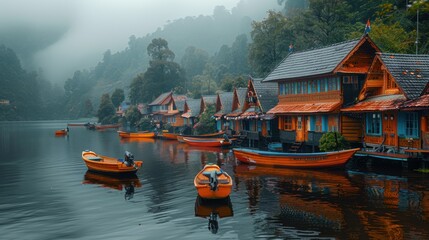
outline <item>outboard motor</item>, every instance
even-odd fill
[[[125,151],[125,157],[124,161],[127,166],[133,166],[134,164],[134,158],[133,154],[129,153],[131,152]]]
[[[212,191],[216,191],[218,188],[218,182],[217,175],[216,171],[211,171],[210,174],[209,178],[210,182],[210,188]]]

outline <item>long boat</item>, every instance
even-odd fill
[[[200,138],[218,138],[223,136],[224,132],[222,131],[220,132],[213,133],[198,135],[177,135],[177,140],[180,142],[185,143],[185,140],[184,142],[183,137],[187,137]]]
[[[119,136],[123,138],[153,138],[155,137],[155,133],[153,132],[144,131],[140,132],[130,132],[118,131]]]
[[[233,183],[232,178],[217,165],[215,164],[206,164],[202,170],[195,176],[194,181],[194,185],[196,188],[199,196],[205,199],[221,199],[225,198],[229,196],[231,192]]]
[[[82,158],[89,170],[105,173],[122,174],[129,174],[137,172],[141,167],[143,161],[134,161],[132,155],[126,153],[124,160],[106,156],[100,155],[92,151],[86,150],[82,152]]]
[[[177,134],[164,132],[165,133],[162,133],[161,137],[164,139],[173,140],[177,140],[177,136],[178,136]]]
[[[243,163],[250,164],[286,167],[305,168],[320,168],[343,167],[347,162],[359,149],[359,148],[338,151],[311,153],[289,153],[265,151],[242,148],[234,148],[233,152],[237,160]]]
[[[229,146],[232,144],[232,140],[230,139],[226,140],[225,138],[201,138],[187,137],[183,137],[183,141],[189,145],[192,146],[211,147],[220,147]]]

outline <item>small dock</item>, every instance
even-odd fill
[[[363,151],[359,151],[357,152],[356,152],[355,156],[362,157],[369,157],[385,159],[399,161],[403,161],[405,162],[412,158],[412,156],[411,155],[403,154],[390,153],[380,152],[373,152]]]

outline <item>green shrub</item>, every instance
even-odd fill
[[[319,149],[326,152],[331,151],[340,150],[344,149],[348,147],[348,143],[345,139],[340,133],[336,132],[328,132],[324,134],[323,134],[319,142]]]

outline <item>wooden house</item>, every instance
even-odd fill
[[[426,137],[428,132],[427,125],[428,114],[425,110],[429,109],[427,91],[426,87],[429,81],[429,55],[378,53],[374,59],[363,87],[358,97],[358,102],[354,105],[341,110],[341,112],[359,114],[362,116],[364,129],[363,133],[365,146],[372,147],[378,151],[399,152],[407,148],[416,148],[427,147],[427,144],[422,141],[422,137]]]
[[[244,88],[238,88],[234,89],[233,94],[232,105],[231,112],[225,115],[225,119],[229,122],[229,128],[236,134],[241,132],[242,130],[242,126],[239,117],[242,113],[242,108],[246,99],[247,89],[247,88],[242,87]]]
[[[176,95],[172,92],[168,92],[162,94],[156,98],[153,102],[149,104],[150,112],[152,119],[155,123],[163,123],[163,124],[167,123],[174,127],[179,127],[184,125],[183,119],[181,116],[184,110],[184,102],[186,99],[186,95]]]
[[[216,122],[216,127],[218,131],[228,131],[229,129],[229,121],[225,119],[225,116],[231,112],[232,110],[232,105],[234,92],[223,92],[217,94],[216,105],[216,112],[214,115]]]
[[[353,104],[359,93],[376,52],[380,52],[378,48],[366,34],[360,39],[334,44],[326,47],[300,52],[291,52],[262,82],[277,82],[279,90],[278,99],[278,104],[267,112],[274,114],[279,117],[278,127],[280,134],[280,141],[286,145],[293,143],[304,144],[312,146],[318,146],[321,136],[325,133],[331,131],[338,131],[349,141],[359,142],[361,137],[361,120],[352,114],[340,115],[340,108]]]
[[[186,134],[191,134],[191,130],[194,126],[198,120],[199,114],[200,116],[200,112],[201,106],[200,108],[201,103],[201,99],[188,99],[185,101],[184,108],[184,112],[181,116],[183,119],[183,133]]]
[[[278,126],[277,118],[272,114],[267,114],[267,111],[276,106],[278,102],[278,87],[276,82],[269,82],[263,83],[261,79],[257,79],[249,78],[248,85],[246,93],[246,97],[242,107],[242,114],[238,117],[241,121],[242,133],[246,135],[249,140],[254,141],[260,141],[262,137],[267,138],[270,142],[278,133],[277,125]]]

